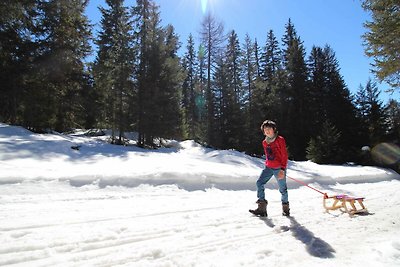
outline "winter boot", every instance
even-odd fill
[[[255,210],[249,210],[249,212],[250,212],[257,216],[263,217],[267,217],[267,212],[266,208],[268,203],[267,200],[262,200],[258,199],[256,203],[258,204],[258,208]]]
[[[282,215],[285,216],[290,216],[290,212],[289,203],[282,203]]]

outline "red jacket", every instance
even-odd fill
[[[287,152],[285,139],[281,136],[277,136],[277,138],[272,142],[268,144],[265,139],[262,142],[262,143],[266,157],[265,165],[270,168],[280,168],[285,169],[287,168],[288,156]]]

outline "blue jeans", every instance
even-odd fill
[[[257,187],[257,195],[258,199],[263,200],[265,200],[265,196],[264,187],[267,182],[271,179],[272,175],[274,175],[277,181],[281,195],[281,199],[282,203],[288,203],[288,194],[286,180],[286,171],[283,179],[278,179],[278,174],[280,170],[280,168],[276,169],[265,167],[256,183]]]

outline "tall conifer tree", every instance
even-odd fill
[[[182,115],[180,107],[181,99],[181,84],[183,80],[183,76],[179,64],[179,59],[177,56],[177,51],[179,47],[179,43],[172,26],[168,26],[165,29],[160,26],[160,20],[159,7],[153,1],[147,0],[137,0],[137,4],[134,10],[134,16],[136,21],[137,37],[139,56],[138,54],[139,63],[137,73],[138,99],[139,104],[138,113],[138,117],[139,145],[155,146],[155,137],[160,137],[164,134],[170,137],[182,137]]]
[[[308,60],[308,64],[310,75],[310,92],[308,104],[310,128],[309,136],[314,138],[319,131],[325,121],[329,121],[336,129],[342,133],[346,133],[350,132],[354,134],[342,134],[337,144],[342,149],[337,151],[345,154],[339,155],[345,160],[349,160],[355,156],[362,144],[361,138],[358,133],[357,128],[362,126],[356,118],[355,108],[352,102],[352,98],[348,89],[340,73],[338,62],[332,49],[328,45],[323,48],[313,46]]]
[[[1,96],[0,101],[0,120],[9,123],[23,123],[22,113],[25,107],[23,96],[27,89],[26,82],[30,73],[33,68],[32,62],[32,58],[37,52],[37,45],[35,39],[35,23],[39,16],[37,0],[27,0],[23,1],[2,1],[0,5],[0,92]]]
[[[162,32],[164,38],[160,40],[162,42],[159,44],[160,50],[160,58],[159,63],[161,66],[159,82],[157,85],[159,89],[159,95],[154,98],[157,104],[157,116],[155,121],[154,121],[157,126],[156,136],[177,139],[181,139],[183,135],[183,117],[184,111],[181,106],[182,96],[182,83],[184,76],[180,63],[180,59],[177,55],[178,49],[180,48],[178,37],[175,33],[172,25],[168,25]]]
[[[397,100],[391,99],[385,108],[385,113],[388,119],[388,140],[394,142],[398,144],[400,143],[400,104]]]
[[[243,114],[245,89],[244,91],[242,79],[243,75],[242,53],[238,37],[235,31],[231,31],[228,37],[228,43],[226,48],[225,57],[226,85],[222,91],[223,104],[222,109],[222,133],[223,135],[222,140],[225,145],[225,148],[231,148],[244,149],[241,139],[243,137],[245,128],[242,123],[244,120]]]
[[[187,41],[186,51],[182,61],[182,65],[186,73],[183,84],[182,89],[182,104],[184,109],[185,117],[185,123],[188,130],[188,137],[194,139],[196,135],[196,126],[198,122],[198,116],[196,110],[196,86],[198,86],[198,64],[195,47],[194,39],[191,33]]]
[[[156,115],[155,110],[156,108],[154,100],[157,95],[158,88],[156,82],[160,72],[160,67],[158,63],[159,51],[159,40],[161,28],[159,24],[160,22],[158,8],[152,0],[137,0],[133,15],[136,22],[136,34],[138,49],[139,64],[137,71],[138,103],[138,123],[137,121],[139,135],[138,138],[138,144],[142,146],[147,145],[154,146],[155,129],[156,125],[152,123],[152,122]]]
[[[255,93],[259,69],[258,64],[258,45],[256,41],[253,42],[248,34],[246,34],[244,43],[242,49],[243,53],[242,53],[244,65],[243,76],[243,89],[245,93],[243,114],[244,118],[245,128],[245,134],[242,138],[242,143],[244,144],[246,152],[252,154],[256,153],[259,148],[259,146],[260,133],[258,130],[259,123],[263,120],[261,116],[256,115],[260,113],[255,108],[254,103],[256,100],[256,95]]]
[[[309,91],[307,81],[308,77],[307,68],[305,61],[305,50],[302,42],[300,38],[297,34],[293,24],[289,18],[283,38],[284,49],[283,47],[283,59],[287,80],[287,86],[285,89],[283,105],[286,109],[283,125],[283,129],[288,130],[287,138],[287,142],[290,148],[291,153],[294,158],[300,160],[305,159],[305,150],[308,141],[307,136],[308,121],[303,118],[306,118],[308,104],[307,101],[309,98]]]
[[[264,96],[263,101],[263,107],[264,119],[268,118],[277,121],[282,121],[283,117],[279,115],[284,113],[283,107],[285,106],[283,100],[285,97],[284,93],[285,91],[281,84],[285,84],[286,79],[282,79],[281,75],[282,69],[282,52],[279,45],[274,33],[271,29],[268,33],[266,43],[262,55],[261,60],[262,80],[263,92]]]
[[[380,92],[375,83],[373,83],[370,78],[364,88],[362,85],[357,92],[356,101],[357,106],[367,134],[369,145],[373,146],[385,140],[387,126],[386,124],[387,120],[385,114],[383,105],[379,97]]]
[[[212,77],[213,71],[216,65],[217,60],[221,58],[221,50],[222,46],[225,41],[224,30],[223,24],[217,21],[215,17],[208,13],[204,18],[202,22],[200,33],[200,37],[202,45],[204,49],[205,66],[207,73],[206,78],[207,80],[205,90],[206,95],[207,113],[207,143],[213,146],[215,129],[214,120],[215,110],[213,98],[214,98],[212,91]]]
[[[309,112],[311,136],[315,136],[316,133],[318,133],[324,121],[328,119],[328,115],[326,109],[325,109],[328,104],[329,100],[329,90],[328,88],[329,84],[327,78],[327,70],[325,54],[322,48],[313,46],[308,60],[308,64],[310,79],[310,102]]]
[[[400,7],[400,3],[396,0],[364,0],[362,5],[365,10],[371,11],[372,15],[372,21],[367,21],[364,25],[369,31],[363,35],[365,42],[365,50],[366,54],[374,59],[374,70],[373,70],[381,81],[385,81],[392,86],[393,90],[400,90]]]
[[[42,84],[39,88],[33,84],[30,89],[37,89],[41,92],[35,91],[30,94],[36,103],[41,102],[40,106],[32,106],[30,110],[35,114],[41,114],[41,121],[39,127],[43,127],[54,128],[59,131],[63,131],[75,127],[82,127],[83,123],[84,111],[82,108],[82,94],[88,83],[88,74],[86,73],[84,60],[90,52],[89,40],[90,36],[90,26],[87,18],[84,12],[88,2],[84,0],[58,1],[53,0],[51,1],[41,2],[40,6],[43,11],[43,16],[40,27],[41,31],[40,36],[41,54],[35,59],[36,71],[35,76],[39,78],[34,82]]]
[[[124,131],[128,128],[128,117],[129,105],[133,105],[132,101],[134,92],[132,76],[134,71],[134,67],[135,51],[133,45],[133,28],[132,23],[129,19],[129,13],[128,8],[124,6],[124,0],[105,0],[109,8],[100,8],[102,15],[101,24],[102,28],[99,34],[99,38],[97,42],[99,49],[94,66],[94,72],[96,89],[100,96],[99,103],[104,111],[99,118],[100,124],[106,127],[111,127],[112,131],[112,142],[122,144]]]

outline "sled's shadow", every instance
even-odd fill
[[[281,226],[278,228],[275,224],[272,219],[268,218],[260,218],[268,227],[276,229],[280,232],[284,232],[290,230],[293,236],[300,241],[305,244],[307,252],[312,256],[320,258],[333,258],[335,257],[334,253],[336,252],[334,248],[331,245],[320,238],[315,236],[312,232],[302,225],[298,223],[296,219],[292,216],[287,217],[290,221],[290,227],[285,226]]]

